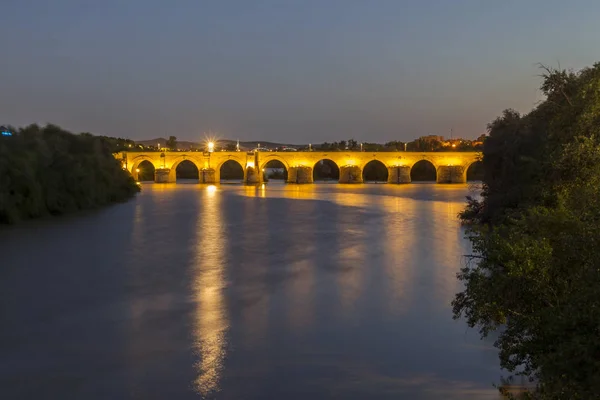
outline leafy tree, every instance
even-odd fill
[[[50,214],[55,215],[100,206],[119,201],[123,201],[139,191],[138,187],[130,174],[123,170],[119,161],[115,159],[112,153],[118,140],[110,140],[88,134],[74,135],[51,124],[41,128],[35,124],[17,130],[14,136],[0,139],[0,223],[13,223],[23,219],[32,218]]]
[[[177,138],[174,136],[169,136],[169,138],[166,142],[166,147],[171,150],[176,150],[177,148]]]
[[[575,74],[546,68],[542,88],[547,99],[525,117],[509,109],[490,125],[483,151],[484,187],[481,201],[471,199],[461,217],[469,224],[468,235],[473,244],[474,253],[457,277],[466,284],[465,290],[457,295],[453,303],[455,317],[465,316],[469,325],[479,327],[482,335],[503,327],[496,345],[499,349],[501,366],[518,375],[524,375],[536,383],[536,389],[528,397],[539,399],[595,399],[600,391],[600,235],[600,63]]]
[[[358,142],[356,140],[352,139],[350,139],[349,141],[348,139],[347,145],[349,150],[354,150],[358,149]]]

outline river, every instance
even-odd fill
[[[481,341],[477,332],[452,319],[450,301],[461,286],[455,276],[470,248],[456,217],[471,190],[467,185],[412,184],[408,185],[367,184],[363,185],[318,184],[301,186],[270,183],[264,186],[167,184],[144,184],[142,193],[129,202],[78,215],[35,221],[0,229],[0,389],[3,399],[282,399],[499,399],[495,387],[501,375],[492,339]]]

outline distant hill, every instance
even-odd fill
[[[250,150],[255,148],[260,144],[261,147],[265,147],[271,149],[283,147],[283,146],[295,148],[300,148],[307,145],[296,145],[272,142],[258,141],[240,141],[240,150]],[[177,142],[177,148],[182,150],[189,149],[196,149],[205,147],[205,142],[177,141]],[[136,144],[140,144],[144,146],[157,146],[159,143],[161,148],[166,146],[167,139],[163,138],[155,138],[157,139],[135,141]],[[234,145],[238,142],[236,140],[220,139],[217,144],[220,147],[224,147],[230,144]]]

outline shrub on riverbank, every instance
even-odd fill
[[[461,218],[470,223],[469,235],[474,247],[474,254],[467,266],[460,271],[459,278],[467,284],[465,290],[457,295],[453,303],[455,318],[465,314],[470,326],[479,326],[483,335],[504,325],[496,345],[499,349],[501,365],[508,370],[528,377],[537,384],[537,390],[529,396],[538,399],[580,399],[597,398],[600,388],[600,64],[577,73],[547,69],[542,89],[548,98],[529,114],[522,116],[513,111],[507,111],[489,126],[490,135],[484,143],[483,158],[484,173],[482,202],[471,199]]]
[[[129,173],[122,169],[120,164],[112,155],[114,144],[108,139],[85,134],[75,135],[52,125],[42,127],[32,125],[15,131],[13,136],[0,137],[0,223],[13,223],[23,219],[33,218],[45,215],[56,215],[100,206],[128,199],[140,190]]]

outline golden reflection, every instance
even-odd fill
[[[256,197],[257,193],[257,189],[256,186],[252,185],[245,185],[244,188],[244,192],[245,196],[250,197]]]
[[[305,185],[300,185],[288,184],[283,191],[283,197],[287,198],[296,199],[305,199],[312,200],[316,199],[315,193],[315,187],[313,184]]]
[[[193,296],[196,303],[196,315],[194,331],[195,339],[194,345],[200,358],[197,364],[198,376],[195,382],[196,390],[204,397],[218,388],[224,361],[226,342],[226,332],[229,324],[223,292],[226,286],[224,272],[224,250],[227,244],[227,240],[221,216],[220,203],[220,196],[216,195],[216,186],[213,190],[210,185],[206,189],[206,196],[201,197],[201,211],[198,215],[196,256],[192,276],[192,286]]]
[[[384,304],[393,315],[400,315],[408,311],[410,307],[411,296],[414,291],[415,273],[416,269],[414,251],[421,245],[418,240],[419,225],[415,213],[417,201],[409,198],[392,196],[382,196],[382,204],[386,214],[382,226],[385,233],[383,255],[385,261],[381,264],[385,267],[386,285],[388,304]]]
[[[209,196],[213,197],[216,191],[217,191],[217,187],[214,185],[210,185],[206,187],[206,192],[207,192]]]
[[[343,191],[332,193],[331,200],[338,204],[343,206],[354,207],[358,207],[365,208],[369,207],[376,201],[379,196],[371,195],[367,193],[352,193]],[[350,190],[350,186],[355,186],[353,185],[343,185]]]
[[[465,205],[461,202],[443,201],[432,202],[432,212],[435,216],[433,220],[439,225],[436,228],[436,250],[434,253],[434,265],[438,270],[435,275],[437,282],[436,286],[439,288],[434,295],[439,301],[448,303],[452,300],[456,292],[460,291],[460,282],[454,277],[457,270],[457,266],[463,262],[462,257],[465,253],[465,249],[463,246],[463,232],[458,221],[457,215]]]

